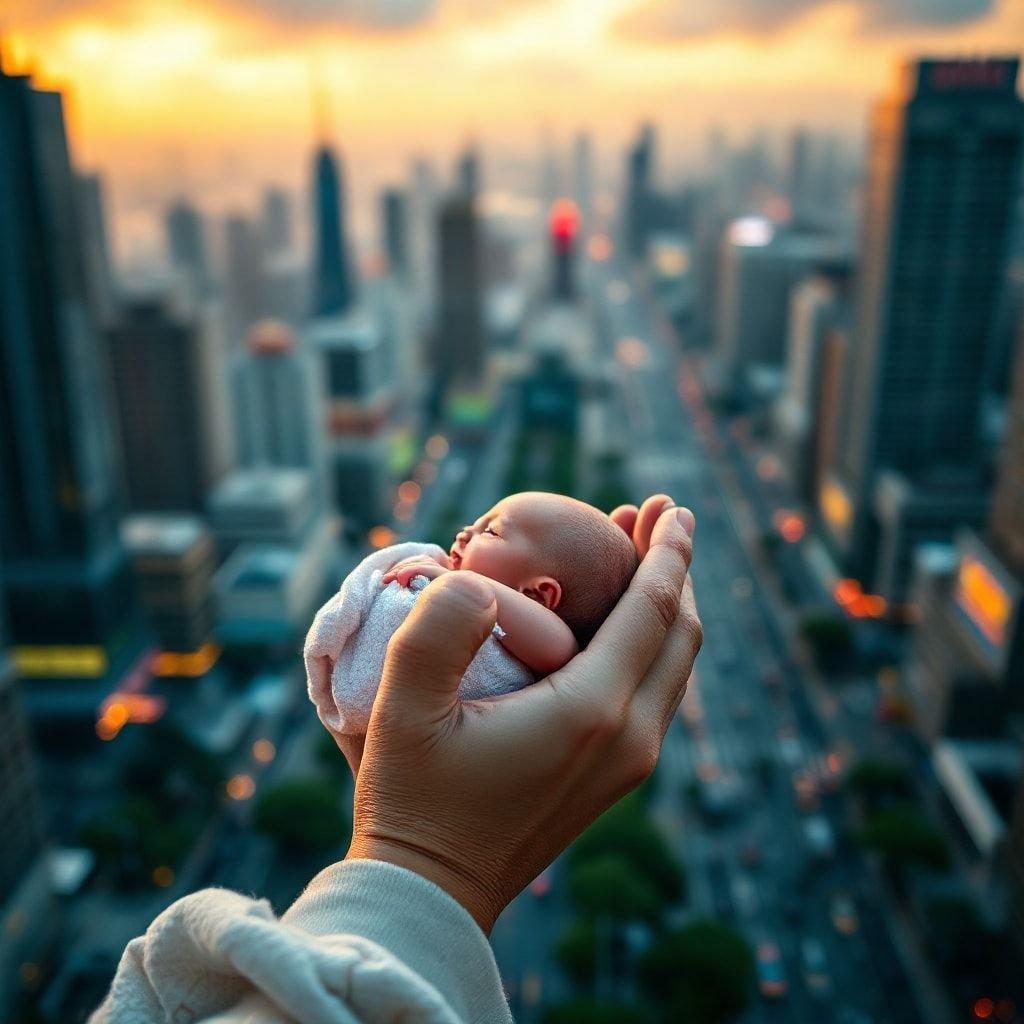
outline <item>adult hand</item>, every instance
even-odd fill
[[[459,701],[456,691],[466,668],[494,625],[497,605],[485,579],[451,572],[425,589],[408,618],[391,639],[363,753],[345,751],[357,774],[352,842],[347,859],[378,859],[404,866],[437,883],[463,905],[487,933],[503,908],[599,814],[651,774],[665,733],[682,698],[702,637],[688,571],[692,550],[692,512],[666,508],[648,535],[648,549],[629,587],[587,648],[560,670],[522,691],[486,701]],[[629,528],[639,527],[647,502]]]

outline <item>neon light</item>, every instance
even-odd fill
[[[154,658],[152,671],[155,676],[163,678],[172,677],[196,678],[205,674],[218,662],[223,649],[215,643],[208,643],[192,653],[160,652]]]
[[[956,596],[957,603],[973,623],[993,646],[1000,648],[1005,644],[1007,624],[1012,610],[1011,597],[982,562],[973,556],[964,555],[958,574]]]
[[[24,678],[95,678],[103,676],[109,667],[105,650],[98,646],[19,646],[12,649],[12,656],[17,673]]]
[[[822,512],[830,526],[840,529],[844,529],[848,527],[852,519],[852,505],[844,489],[833,480],[827,480],[822,487],[820,495],[820,505]]]

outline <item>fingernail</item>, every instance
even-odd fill
[[[676,513],[676,520],[686,531],[688,535],[693,536],[695,529],[695,517],[693,512],[687,508],[681,506]]]

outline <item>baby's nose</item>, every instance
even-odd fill
[[[456,541],[462,543],[468,541],[471,535],[468,527],[463,527],[456,536]]]

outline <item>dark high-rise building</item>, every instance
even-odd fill
[[[108,671],[115,671],[135,634],[127,628],[133,607],[130,573],[119,537],[118,466],[109,381],[85,269],[75,183],[66,140],[61,95],[34,89],[28,78],[0,72],[0,260],[0,553],[3,559],[0,581],[7,594],[9,623],[16,666],[22,676],[108,680]],[[97,695],[80,685],[75,696],[85,705]]]
[[[1011,570],[1024,580],[1024,317],[1022,317],[1016,356],[1013,391],[1008,410],[998,481],[993,506],[990,531],[992,545]]]
[[[486,364],[486,353],[482,301],[482,262],[479,224],[472,201],[460,196],[451,196],[440,207],[438,225],[439,249],[439,315],[431,368],[437,380],[446,385],[456,383],[478,384],[483,380]]]
[[[56,926],[46,859],[44,855],[40,808],[27,730],[16,689],[13,667],[7,655],[2,621],[0,621],[0,750],[0,824],[5,839],[0,848],[0,922],[4,927],[4,939],[0,946],[0,1014],[12,1014],[21,985],[20,967],[37,959]]]
[[[313,199],[314,245],[312,311],[313,316],[335,315],[346,312],[355,300],[356,285],[346,241],[345,220],[345,186],[340,162],[328,146],[322,145],[317,151],[315,158]]]
[[[182,197],[168,208],[165,215],[165,230],[168,256],[173,267],[186,276],[197,295],[208,293],[211,277],[202,217],[197,209]]]
[[[572,186],[575,200],[584,230],[589,232],[593,229],[594,163],[593,141],[589,132],[582,131],[577,134],[574,143],[572,157]]]
[[[210,349],[210,340],[195,320],[172,313],[159,299],[140,299],[127,303],[118,321],[109,330],[109,344],[118,408],[128,504],[133,511],[177,512],[202,512],[209,492],[228,469],[224,440],[216,436],[214,407],[225,400],[219,389],[223,372]]]
[[[629,151],[627,159],[625,210],[625,233],[627,250],[634,259],[645,258],[648,238],[652,228],[651,219],[655,140],[655,131],[652,124],[644,124],[638,139]]]
[[[277,187],[267,187],[263,197],[262,222],[263,240],[266,252],[270,255],[276,255],[290,250],[293,244],[292,211],[290,198],[287,192]]]
[[[576,297],[575,272],[576,251],[580,227],[580,216],[577,206],[570,200],[564,199],[556,202],[552,208],[549,219],[549,228],[552,251],[552,296],[557,302],[572,302]]]
[[[383,247],[387,260],[389,273],[399,277],[405,277],[409,271],[409,240],[407,200],[405,192],[397,188],[388,188],[383,193],[381,203]]]
[[[110,257],[106,224],[103,183],[98,174],[77,174],[78,203],[82,224],[83,245],[85,250],[85,266],[94,306],[102,322],[107,323],[115,312],[114,281]]]
[[[941,480],[940,492],[981,490],[975,478],[979,464],[980,406],[1006,252],[1013,202],[1017,193],[1024,117],[1016,91],[1018,60],[923,60],[908,66],[903,91],[877,105],[872,118],[856,312],[847,439],[820,495],[824,517],[848,573],[870,582],[875,572],[879,528],[874,490],[881,470],[905,477],[908,506],[928,508],[927,536],[948,538],[954,519],[944,525],[936,519],[939,503],[926,500],[930,479]],[[906,537],[915,532],[896,522],[900,510],[890,510],[891,526]]]
[[[470,200],[474,200],[478,198],[481,180],[480,167],[480,159],[475,147],[469,145],[458,159],[457,168],[458,189],[462,196]]]

